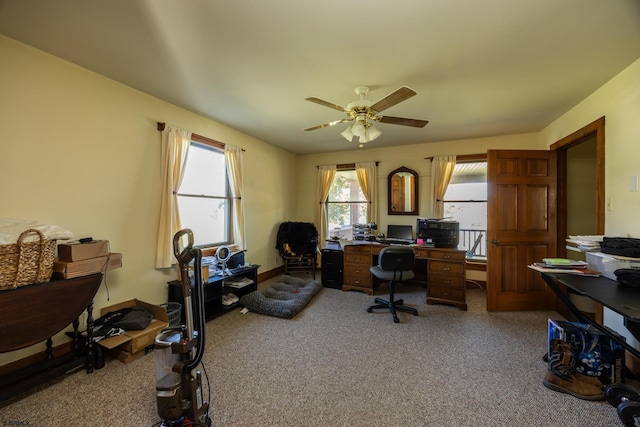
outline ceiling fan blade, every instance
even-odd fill
[[[375,118],[379,122],[383,123],[400,125],[407,126],[422,128],[429,122],[427,120],[423,120],[406,118],[402,118],[389,116],[379,116]]]
[[[398,89],[394,92],[388,95],[375,103],[369,108],[377,112],[381,112],[411,97],[416,95],[417,93],[411,89],[407,87],[403,86]]]
[[[312,102],[331,108],[335,109],[342,112],[347,112],[347,110],[343,107],[315,97],[308,97],[310,98],[305,98],[305,100]]]
[[[343,120],[338,120],[326,123],[308,128],[304,129],[306,131],[310,131],[319,129],[336,125],[342,123],[352,121],[349,119],[341,119]]]

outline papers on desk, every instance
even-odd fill
[[[579,252],[586,252],[599,251],[601,246],[602,241],[604,236],[600,235],[577,235],[575,236],[570,236],[566,240],[567,244],[566,249]]]
[[[549,267],[544,263],[535,263],[527,266],[532,269],[543,273],[562,274],[568,274],[584,276],[592,277],[596,277],[600,276],[600,272],[593,270],[585,268],[557,268]]]
[[[543,266],[550,268],[568,269],[579,268],[587,268],[588,264],[586,261],[575,260],[563,258],[543,258]]]

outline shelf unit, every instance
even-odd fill
[[[252,265],[235,269],[232,274],[227,276],[222,276],[218,275],[210,276],[204,290],[205,314],[208,319],[213,318],[232,310],[239,306],[238,302],[227,306],[222,304],[222,296],[227,294],[232,293],[239,298],[251,292],[257,290],[258,280],[258,272],[259,265]],[[168,301],[184,304],[184,297],[182,289],[182,285],[178,280],[168,282]],[[246,283],[238,286],[232,285],[233,281],[241,280],[242,278]],[[181,317],[184,322],[184,310]]]

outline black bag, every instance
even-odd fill
[[[131,310],[126,313],[122,318],[114,323],[113,326],[121,328],[125,330],[142,330],[146,328],[153,318],[153,315],[145,309],[141,307],[131,307]]]
[[[97,330],[96,332],[103,329],[107,330],[111,328],[119,328],[125,330],[142,330],[146,328],[153,318],[153,315],[144,308],[135,306],[136,307],[127,307],[113,312],[109,312],[95,321],[94,326]]]
[[[626,286],[633,287],[640,287],[640,270],[636,269],[616,269],[614,273],[619,284]]]
[[[636,258],[640,258],[640,239],[630,238],[620,238],[604,237],[601,246],[601,252],[608,254]]]

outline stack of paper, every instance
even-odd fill
[[[543,267],[549,268],[566,269],[583,268],[587,268],[588,264],[586,261],[573,260],[564,258],[543,258],[543,263],[544,263]]]
[[[529,265],[529,268],[542,272],[551,273],[563,273],[597,277],[601,273],[587,268],[588,264],[587,262],[562,258],[544,258],[543,262],[539,262]]]
[[[599,235],[589,236],[582,235],[580,236],[570,236],[566,241],[568,244],[567,249],[584,252],[600,251],[600,245],[602,241],[604,236]]]
[[[223,281],[223,285],[229,287],[237,288],[241,288],[248,285],[253,284],[253,280],[250,279],[246,277],[236,277],[232,278],[226,279]]]

